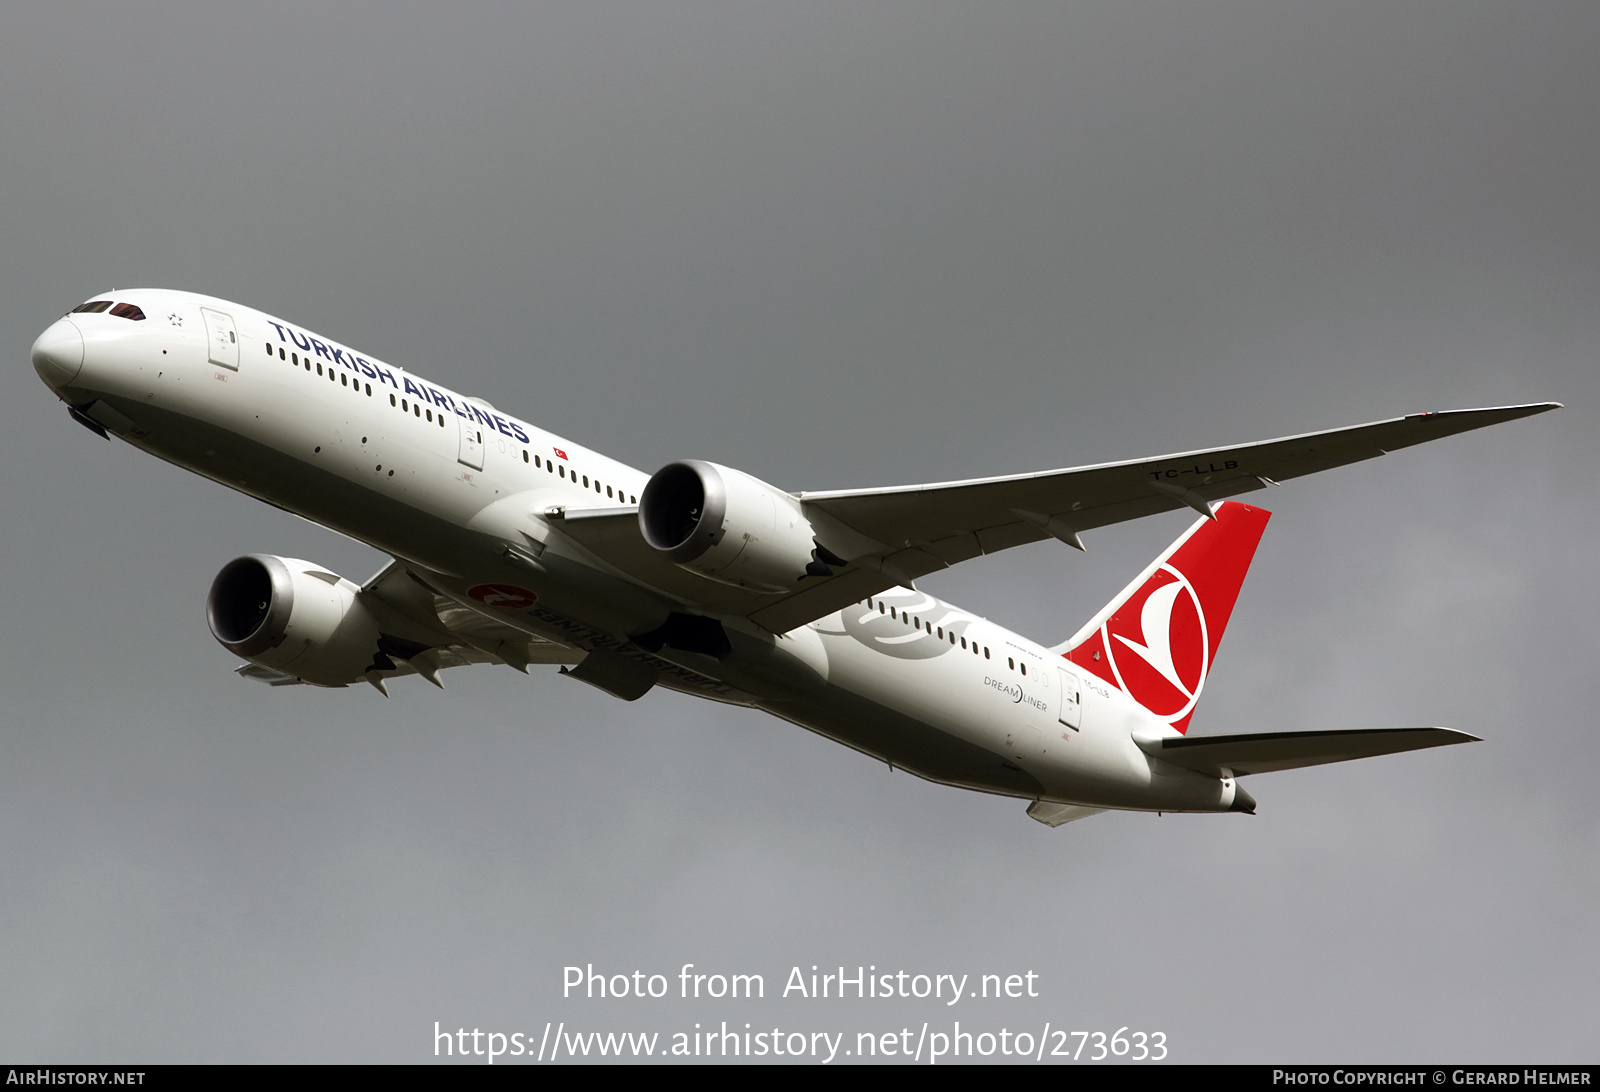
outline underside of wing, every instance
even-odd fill
[[[396,675],[414,672],[428,676],[433,669],[476,663],[503,663],[524,671],[531,664],[576,664],[582,660],[582,652],[554,642],[543,640],[440,595],[398,560],[385,567],[362,587],[362,598],[384,626],[384,632],[395,649]],[[402,662],[408,670],[399,670]]]
[[[770,629],[783,632],[877,591],[971,558],[1054,537],[1082,550],[1081,532],[1187,506],[1209,515],[1208,503],[1263,488],[1268,484],[1380,456],[1394,450],[1558,408],[1558,402],[1516,406],[1424,413],[1356,426],[1253,443],[1123,462],[1013,476],[890,488],[800,493],[802,504],[882,547],[869,555],[850,554],[855,564],[829,581],[808,582],[794,593],[751,612],[751,618]]]
[[[1504,407],[1427,413],[1316,433],[1145,459],[1010,476],[899,487],[798,493],[797,498],[817,534],[816,543],[837,561],[795,581],[794,591],[775,592],[736,587],[701,576],[673,563],[643,540],[635,508],[551,511],[552,525],[599,562],[689,608],[711,614],[742,615],[771,632],[784,633],[887,588],[976,557],[1052,537],[1082,549],[1082,532],[1187,506],[1209,515],[1209,503],[1262,488],[1272,483],[1380,456],[1390,451],[1556,408],[1556,402]]]
[[[645,541],[640,529],[637,505],[585,509],[554,507],[542,513],[553,529],[587,554],[586,561],[597,562],[613,571],[616,575],[652,589],[671,601],[709,614],[742,615],[780,598],[708,579],[668,560]]]
[[[1477,736],[1441,727],[1412,727],[1186,737],[1161,739],[1159,749],[1148,748],[1164,762],[1209,775],[1242,777],[1249,774],[1273,772],[1454,744],[1479,741]]]
[[[504,663],[523,671],[533,663],[572,665],[582,661],[582,651],[536,637],[465,607],[437,593],[401,562],[391,562],[360,589],[357,599],[377,631],[373,643],[361,654],[368,667],[343,679],[323,681],[321,685],[345,685],[365,681],[387,694],[386,681],[415,673],[440,686],[440,670],[477,663]],[[235,670],[238,675],[274,686],[301,685],[304,680],[293,673],[293,664],[282,670],[251,662]]]
[[[464,646],[448,646],[425,650],[408,660],[398,656],[391,657],[392,668],[372,673],[370,681],[382,682],[409,675],[422,675],[431,679],[441,670],[476,663],[503,663],[500,659]],[[246,664],[234,670],[237,675],[274,686],[306,685],[301,678],[260,665]]]
[[[1022,513],[1056,521],[1061,531],[1079,532],[1163,511],[1229,497],[1276,482],[1379,456],[1394,450],[1557,408],[1554,402],[1518,406],[1426,413],[1344,428],[1241,445],[1174,454],[1153,458],[1014,476],[882,489],[802,493],[801,500],[828,513],[861,533],[891,546],[918,541],[935,544],[970,535],[980,553],[1050,537],[1053,532]]]

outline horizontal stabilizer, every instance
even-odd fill
[[[1314,732],[1283,732],[1174,738],[1164,738],[1144,746],[1166,763],[1214,776],[1239,776],[1285,770],[1453,744],[1480,741],[1478,737],[1443,727],[1416,727],[1341,730]]]

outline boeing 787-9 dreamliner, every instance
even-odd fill
[[[261,311],[210,297],[163,289],[100,294],[51,324],[31,350],[35,370],[83,426],[371,545],[393,560],[359,585],[310,561],[255,553],[228,562],[211,583],[207,616],[216,640],[246,662],[237,673],[273,685],[387,687],[408,674],[440,686],[442,669],[468,664],[544,665],[629,702],[658,686],[768,712],[931,781],[1026,800],[1030,817],[1054,826],[1107,809],[1173,812],[1254,812],[1239,777],[1473,740],[1441,726],[1189,737],[1186,733],[1269,512],[1232,498],[1284,480],[1556,407],[1551,403],[1430,413],[1231,447],[1037,473],[896,487],[789,492],[725,465],[684,459],[647,474],[500,410]],[[1043,646],[917,589],[915,579],[985,554],[1051,538],[1077,549],[1093,529],[1188,506],[1196,522],[1073,636]]]

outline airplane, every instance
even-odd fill
[[[1255,443],[1028,474],[895,487],[789,492],[729,466],[687,458],[647,474],[500,410],[267,313],[202,294],[148,288],[99,294],[54,321],[32,345],[32,365],[80,425],[377,548],[393,560],[362,584],[301,559],[251,553],[224,564],[210,587],[206,615],[215,640],[244,661],[237,674],[272,685],[371,686],[387,696],[389,681],[413,674],[442,687],[441,670],[467,664],[544,665],[629,702],[657,687],[762,710],[932,782],[1027,800],[1027,815],[1052,827],[1106,811],[1255,813],[1240,777],[1476,740],[1442,726],[1190,736],[1187,731],[1269,513],[1230,497],[1468,430],[1553,410],[1559,402],[1427,413]],[[979,556],[1051,538],[1080,551],[1090,530],[1187,507],[1199,518],[1075,634],[1046,647],[916,588],[916,579]]]

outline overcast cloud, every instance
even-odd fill
[[[1273,3],[41,5],[0,15],[0,490],[0,681],[0,1058],[19,1062],[431,1060],[434,1027],[688,1031],[695,1022],[849,1032],[961,1020],[965,1029],[1161,1030],[1179,1061],[1595,1061],[1600,824],[1596,809],[1597,346],[1600,342],[1600,8],[1591,3]],[[1484,737],[1473,745],[1251,779],[1257,817],[1108,814],[1052,831],[1024,817],[1024,803],[933,786],[768,716],[658,692],[629,705],[543,670],[461,669],[433,687],[274,690],[238,679],[203,621],[203,595],[219,566],[245,551],[308,557],[361,581],[384,561],[377,553],[77,427],[28,366],[28,345],[58,314],[94,293],[131,285],[187,289],[248,302],[651,470],[677,457],[714,458],[793,489],[879,485],[1034,470],[1242,441],[1432,409],[1558,399],[1569,408],[1256,494],[1275,513],[1192,728],[1197,733],[1443,723]],[[1047,643],[1064,638],[1189,522],[1174,514],[1088,535],[1088,554],[1038,544],[925,581],[929,589]],[[1037,972],[1040,998],[1001,1002],[821,1002],[776,997],[792,965],[969,974]],[[607,971],[764,973],[763,1002],[562,1001],[562,967],[590,963]]]

